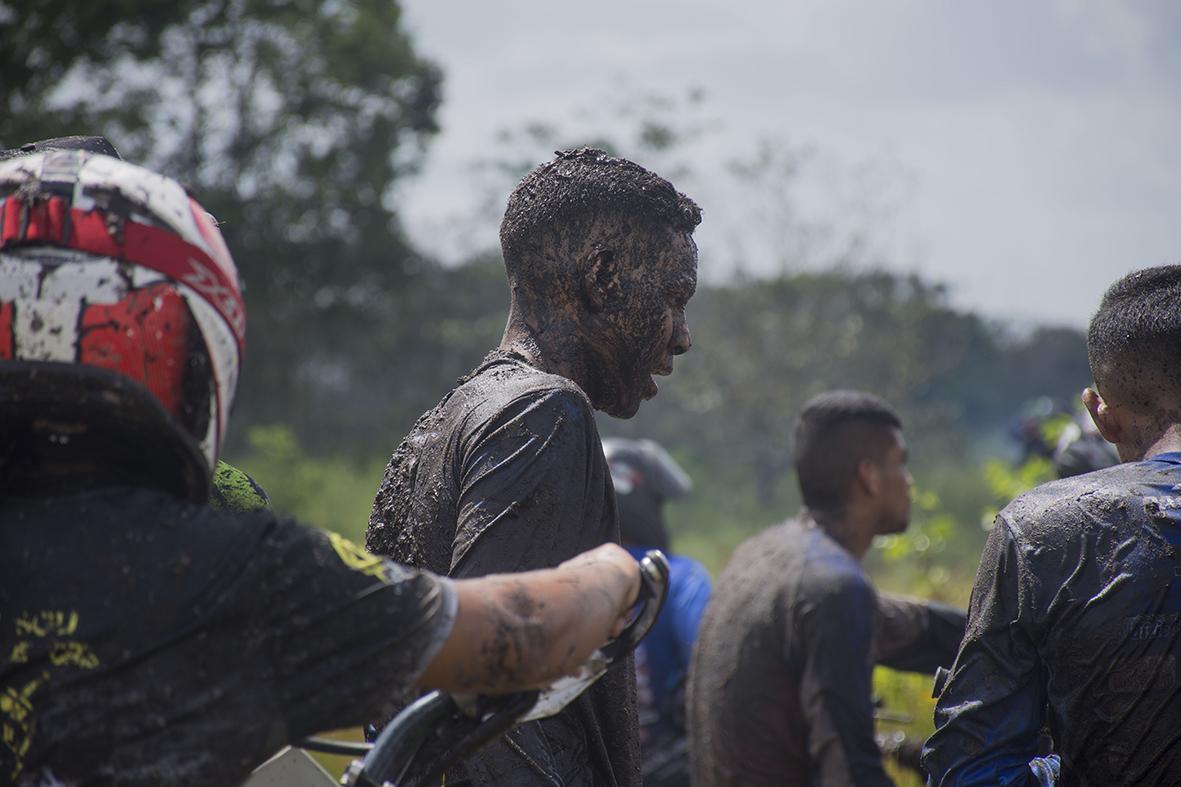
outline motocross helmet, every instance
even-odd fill
[[[210,474],[221,445],[244,351],[245,313],[235,266],[213,219],[175,181],[119,159],[76,147],[34,143],[35,151],[0,160],[0,486],[29,467],[56,468],[65,477],[80,468],[132,467],[138,477],[149,475],[180,496],[197,501],[207,498]]]
[[[5,150],[0,150],[0,160],[26,155],[31,153],[70,149],[88,151],[118,158],[122,158],[111,142],[102,136],[91,136],[77,135],[61,137],[26,143],[16,148]]]
[[[622,542],[667,550],[669,538],[663,512],[664,501],[685,497],[692,489],[692,481],[666,450],[654,441],[608,438],[603,441],[604,454],[607,460],[616,494],[619,513]]]

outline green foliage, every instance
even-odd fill
[[[277,425],[250,428],[247,439],[248,449],[233,457],[233,463],[254,478],[270,498],[272,508],[282,513],[292,515],[302,522],[340,533],[362,544],[375,493],[385,466],[385,460],[375,457],[367,462],[359,462],[337,457],[324,458],[307,455],[289,427]]]
[[[989,460],[984,466],[984,480],[994,499],[993,503],[982,511],[981,525],[986,528],[991,528],[998,511],[1013,499],[1036,486],[1056,478],[1053,462],[1047,458],[1034,455],[1018,466],[996,459]]]
[[[932,695],[932,678],[926,675],[898,672],[885,668],[879,667],[874,669],[873,680],[874,695],[881,701],[881,716],[876,723],[876,730],[880,733],[902,732],[908,741],[923,743],[934,730],[934,713],[935,701]],[[885,763],[887,772],[894,780],[897,787],[922,787],[924,781],[912,771],[904,769],[887,759]]]
[[[951,584],[952,576],[943,557],[950,543],[956,536],[960,524],[943,508],[938,493],[916,487],[913,494],[911,524],[905,532],[880,538],[874,546],[880,550],[886,567],[904,568],[911,579],[906,583],[908,592],[923,597],[949,602],[956,593]]]

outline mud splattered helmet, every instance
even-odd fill
[[[111,156],[80,149],[43,148],[0,160],[0,423],[10,455],[14,446],[67,467],[85,456],[131,462],[191,499],[203,500],[224,433],[244,351],[245,313],[234,263],[212,218],[174,181]]]
[[[604,455],[607,460],[617,498],[622,540],[627,543],[667,550],[669,539],[663,511],[665,501],[685,497],[692,489],[692,480],[662,446],[651,440],[637,440],[618,438],[608,438],[603,441]]]

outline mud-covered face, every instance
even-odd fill
[[[688,233],[664,229],[635,234],[618,266],[619,287],[598,317],[594,336],[590,338],[595,358],[594,380],[588,392],[595,407],[619,418],[631,418],[637,411],[642,401],[654,397],[659,390],[654,376],[672,374],[673,357],[687,352],[691,345],[691,337],[686,323],[685,308],[696,289],[697,247]]]

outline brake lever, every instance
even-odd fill
[[[670,569],[666,556],[658,550],[650,550],[639,562],[641,583],[638,599],[640,609],[619,636],[595,651],[574,674],[560,678],[544,689],[534,706],[520,721],[525,722],[551,717],[560,711],[602,676],[609,668],[632,652],[652,627],[667,598]]]

